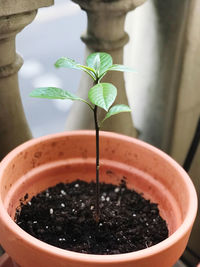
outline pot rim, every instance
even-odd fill
[[[121,140],[133,142],[140,146],[152,151],[161,157],[166,159],[170,164],[176,168],[183,178],[184,182],[187,186],[189,194],[189,198],[188,209],[187,214],[184,220],[178,229],[170,236],[161,242],[153,246],[139,251],[120,254],[112,255],[101,255],[85,254],[62,249],[48,244],[44,242],[39,240],[27,233],[18,226],[11,218],[4,207],[1,197],[0,200],[0,220],[12,233],[16,235],[19,240],[23,238],[27,244],[33,248],[41,250],[52,255],[57,256],[64,258],[73,260],[75,258],[83,262],[95,262],[104,263],[125,261],[129,261],[133,259],[136,259],[148,257],[153,254],[166,250],[170,246],[171,246],[181,239],[188,232],[192,226],[196,216],[197,210],[197,196],[196,191],[192,182],[190,178],[183,168],[174,160],[164,152],[153,146],[140,140],[131,137],[116,133],[110,132],[101,131],[100,136],[108,137],[112,134],[112,138],[121,139]],[[37,143],[39,143],[52,138],[57,138],[66,136],[87,135],[94,136],[95,132],[92,130],[79,130],[75,131],[72,131],[60,133],[52,134],[30,140],[20,145],[9,153],[0,163],[0,187],[1,185],[1,178],[5,167],[9,162],[12,159],[23,150]]]

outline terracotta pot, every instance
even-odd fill
[[[105,132],[101,132],[100,138],[101,148],[100,155],[101,161],[100,176],[102,181],[117,184],[126,175],[128,187],[134,188],[139,192],[143,192],[145,197],[157,202],[162,216],[167,222],[170,234],[168,238],[155,246],[136,252],[117,255],[92,255],[66,251],[52,246],[38,240],[27,233],[17,226],[13,220],[16,208],[19,204],[20,199],[28,192],[29,198],[41,191],[62,181],[69,182],[78,178],[88,181],[95,179],[95,137],[93,131],[76,131],[48,136],[32,140],[25,143],[12,151],[0,164],[0,242],[8,254],[22,267],[71,267],[92,266],[149,267],[172,266],[182,254],[186,246],[197,211],[197,197],[193,184],[185,171],[172,159],[164,153],[150,145],[132,138],[117,134]]]

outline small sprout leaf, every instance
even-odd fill
[[[105,120],[114,115],[124,112],[131,112],[130,106],[129,108],[127,105],[122,104],[118,104],[114,106],[110,108],[110,109],[101,123],[102,124]]]
[[[93,61],[94,67],[95,72],[96,70],[97,76],[98,77],[100,69],[100,64],[101,64],[100,60],[100,56],[98,52],[94,58],[94,63]]]
[[[67,68],[76,69],[84,71],[87,73],[95,80],[95,70],[93,68],[86,66],[82,65],[71,59],[66,57],[62,57],[56,61],[55,66],[55,67],[60,68],[62,67]]]
[[[40,87],[42,88],[37,88],[30,93],[31,98],[32,97],[39,98],[56,99],[62,99],[77,100],[86,103],[93,111],[93,108],[90,103],[89,103],[85,100],[81,98],[80,98],[73,94],[68,91],[59,88],[53,87]]]
[[[101,76],[101,75],[107,71],[108,71],[109,67],[111,67],[113,63],[112,62],[112,58],[109,54],[101,52],[96,52],[98,53],[93,53],[89,55],[86,61],[88,67],[89,67],[95,70],[96,75],[99,79]]]
[[[41,98],[56,99],[65,99],[76,100],[80,100],[80,98],[73,94],[68,91],[59,88],[53,87],[40,87],[42,88],[38,88],[32,91],[30,94],[31,97]]]
[[[79,65],[77,62],[72,59],[66,57],[62,57],[56,61],[55,66],[55,67],[59,68],[62,67],[66,68],[79,69],[78,65]]]
[[[91,102],[92,103],[97,106],[102,108],[107,111],[113,103],[114,102],[117,95],[117,90],[115,86],[109,83],[100,83],[94,86],[89,90],[88,97]]]
[[[108,70],[109,71],[114,71],[129,72],[137,72],[135,70],[129,67],[124,66],[124,65],[115,64],[111,66]]]

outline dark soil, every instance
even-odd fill
[[[159,215],[159,211],[156,204],[144,199],[142,196],[134,191],[127,189],[125,182],[123,182],[118,186],[110,184],[100,184],[101,191],[100,208],[101,212],[100,221],[97,223],[94,219],[95,208],[94,206],[95,184],[78,180],[69,184],[59,184],[44,191],[31,199],[31,201],[25,204],[21,203],[21,207],[16,213],[16,222],[20,227],[33,236],[45,242],[63,249],[79,252],[93,254],[115,254],[131,252],[147,248],[160,242],[168,237],[168,230],[165,222]],[[27,194],[24,199],[27,199]]]

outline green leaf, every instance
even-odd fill
[[[130,106],[129,108],[127,105],[122,104],[118,104],[114,106],[110,108],[110,109],[101,123],[102,124],[105,120],[114,115],[124,112],[131,112]]]
[[[32,91],[30,94],[31,97],[39,98],[56,99],[62,99],[77,100],[86,103],[93,111],[93,107],[85,100],[81,98],[80,98],[73,94],[68,91],[59,88],[53,87],[40,87],[42,88],[38,88]]]
[[[73,60],[69,58],[63,57],[62,57],[56,61],[55,66],[55,67],[59,68],[61,67],[73,69],[82,70],[89,74],[94,80],[96,80],[95,75],[95,71],[94,69],[87,66],[82,65]]]
[[[101,62],[100,59],[100,55],[98,52],[94,58],[93,65],[94,63],[94,68],[96,71],[98,77],[99,74]]]
[[[117,95],[117,90],[115,86],[109,83],[99,83],[90,89],[88,95],[89,100],[95,105],[96,105],[108,111],[108,110],[115,100],[115,99]]]
[[[109,68],[110,67],[111,67],[113,63],[112,62],[112,58],[109,54],[101,52],[96,52],[98,53],[93,53],[89,55],[86,61],[88,67],[89,67],[95,70],[97,77],[100,78],[102,74],[106,72]]]
[[[112,71],[117,71],[126,72],[124,71],[131,72],[135,72],[132,68],[124,66],[124,65],[115,64],[113,65],[107,70]]]
[[[59,88],[53,87],[40,87],[42,88],[38,88],[32,91],[30,94],[31,97],[41,98],[56,99],[64,99],[77,100],[81,100],[81,98],[77,97],[77,96],[65,90]]]
[[[80,63],[78,63],[72,59],[64,57],[62,57],[56,61],[55,66],[55,67],[59,68],[62,67],[76,69],[80,69],[79,64]]]

